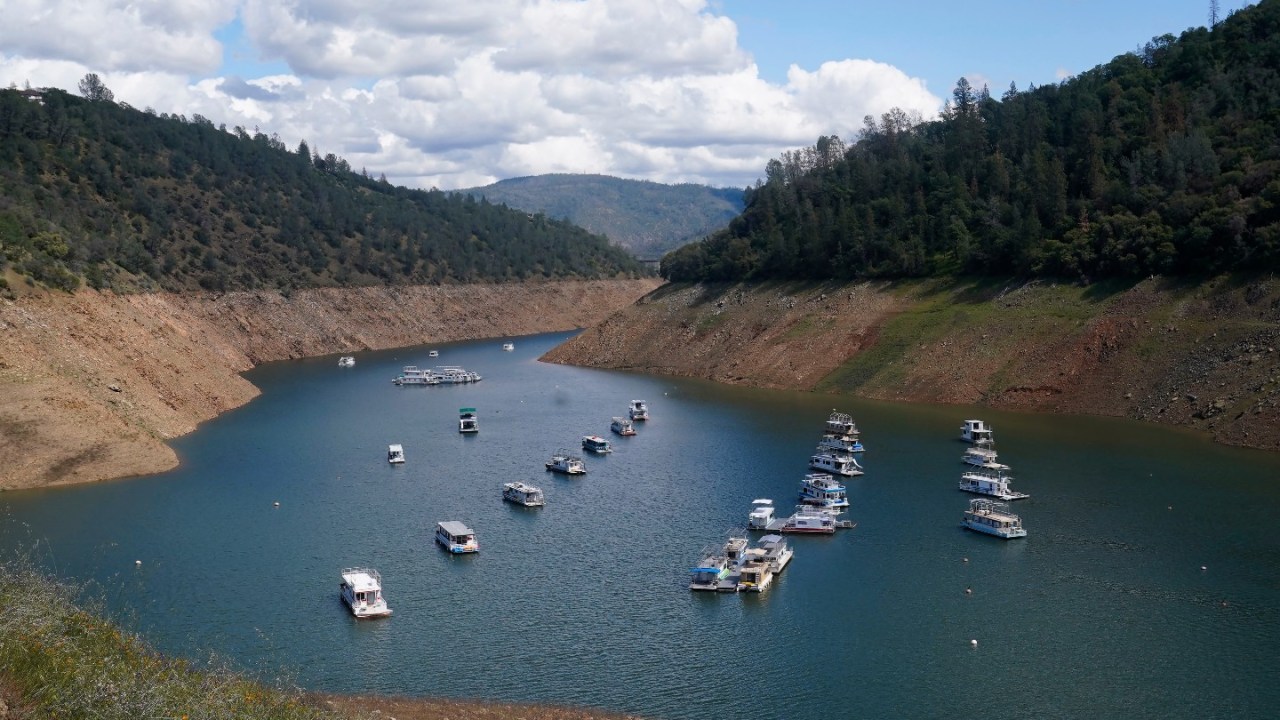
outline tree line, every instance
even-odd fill
[[[635,259],[603,238],[565,222],[460,195],[402,188],[352,169],[345,159],[311,150],[305,141],[291,150],[276,136],[238,126],[229,130],[203,117],[160,114],[118,103],[95,74],[80,81],[81,98],[55,88],[0,90],[0,265],[47,286],[71,290],[86,282],[95,288],[209,290],[413,283],[479,282],[550,278],[634,276],[645,272]]]
[[[1155,38],[1145,46],[1059,84],[1021,90],[1012,84],[999,98],[960,79],[938,120],[924,123],[896,109],[878,118],[867,117],[855,143],[847,146],[837,137],[821,137],[813,147],[788,153],[768,164],[765,178],[747,190],[746,208],[725,230],[668,254],[662,261],[662,276],[674,281],[762,279],[841,279],[925,276],[955,273],[1042,275],[1082,280],[1162,274],[1190,275],[1280,267],[1280,5],[1280,0],[1265,0],[1207,27]]]

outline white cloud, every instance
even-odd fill
[[[239,11],[248,40],[266,58],[286,61],[291,73],[261,77],[210,77],[208,44],[220,58],[213,31],[229,20],[236,5],[177,0],[173,3],[82,0],[103,5],[84,12],[110,18],[122,13],[132,19],[133,42],[111,43],[116,65],[101,65],[102,53],[90,46],[77,53],[48,43],[0,43],[0,81],[73,88],[84,72],[99,72],[120,101],[165,112],[203,115],[218,123],[278,134],[291,148],[304,138],[313,150],[345,156],[351,165],[411,186],[464,187],[506,177],[553,172],[601,173],[655,180],[741,186],[761,176],[767,160],[831,133],[853,140],[865,114],[878,115],[895,106],[931,117],[942,103],[922,83],[891,66],[870,60],[832,60],[811,71],[793,65],[783,85],[767,82],[737,43],[737,27],[702,0],[423,0],[407,4],[390,0],[240,0]],[[148,58],[155,45],[195,37],[185,56]],[[77,32],[82,24],[43,14],[46,36]],[[32,0],[10,0],[33,22],[42,6]],[[0,41],[15,33],[0,29]]]
[[[164,70],[178,73],[205,74],[216,71],[222,60],[222,48],[212,33],[234,17],[236,0],[5,0],[0,11],[0,47],[9,56],[78,62],[99,72]]]

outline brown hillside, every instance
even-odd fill
[[[33,294],[0,303],[0,490],[89,481],[162,471],[176,465],[176,457],[164,440],[192,431],[198,423],[251,400],[259,391],[238,374],[263,361],[448,341],[565,330],[589,326],[656,287],[656,279],[616,281],[577,281],[511,284],[299,290],[287,297],[273,291],[217,294],[147,294],[120,296],[86,290],[73,294]]]
[[[1129,417],[1204,430],[1223,443],[1280,449],[1280,284],[1273,279],[1182,285],[1153,278],[1130,287],[1078,286],[1044,282],[1018,283],[929,281],[855,284],[667,285],[544,356],[547,361],[656,372],[753,386],[839,392],[887,400],[976,404],[1040,411]]]

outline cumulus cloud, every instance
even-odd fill
[[[895,106],[930,118],[942,104],[920,81],[889,65],[865,59],[831,60],[812,70],[793,65],[784,84],[767,82],[738,43],[736,26],[702,0],[430,0],[239,0],[239,5],[177,0],[171,3],[80,0],[105,17],[127,16],[138,41],[114,44],[113,65],[92,44],[77,51],[45,42],[0,43],[0,80],[73,88],[84,72],[99,72],[121,101],[166,112],[203,115],[218,123],[275,133],[292,146],[304,138],[313,150],[345,156],[351,165],[411,186],[464,187],[513,176],[557,172],[600,173],[662,181],[742,186],[762,175],[766,161],[828,133],[853,139],[866,114],[878,115]],[[285,61],[290,73],[257,78],[202,70],[221,51],[212,34],[238,12],[248,42],[265,59]],[[82,24],[42,14],[35,0],[12,0],[28,20],[50,22],[43,35],[76,34]],[[195,37],[182,57],[147,58],[153,47]],[[0,41],[16,33],[0,30]]]
[[[206,74],[216,71],[221,62],[221,45],[213,36],[214,31],[234,18],[236,0],[6,0],[3,5],[3,19],[0,23],[0,46],[6,54],[23,57],[77,62],[104,71],[143,71],[162,70],[192,74]]]

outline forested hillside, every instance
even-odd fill
[[[1125,54],[1063,83],[1020,91],[1012,85],[999,99],[960,80],[940,120],[916,125],[900,110],[867,120],[856,143],[846,148],[838,137],[821,137],[815,146],[769,162],[765,180],[747,192],[745,211],[723,232],[665,256],[661,273],[670,280],[797,279],[924,276],[951,273],[1046,275],[1076,279],[1277,269],[1280,261],[1280,0],[1266,0],[1236,13],[1214,27],[1155,38],[1138,52]]]
[[[515,280],[519,279],[634,275],[643,271],[628,253],[569,223],[504,208],[469,197],[399,188],[351,169],[345,160],[313,151],[304,142],[291,151],[276,137],[238,127],[228,132],[205,118],[157,115],[116,103],[99,81],[81,85],[84,99],[59,90],[0,90],[0,271],[7,267],[35,282],[70,290],[84,281],[98,288],[237,289]]]
[[[692,184],[671,185],[599,175],[550,174],[503,180],[487,186],[460,191],[489,201],[532,212],[542,212],[549,217],[566,219],[593,232],[602,234],[641,257],[657,257],[692,240],[699,239],[726,226],[743,208],[743,190]]]

